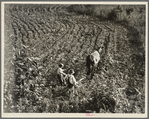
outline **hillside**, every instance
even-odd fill
[[[89,112],[106,113],[144,113],[145,108],[145,29],[145,11],[144,7],[129,6],[133,9],[131,14],[126,14],[126,18],[117,17],[128,11],[128,7],[121,6],[122,12],[119,14],[116,9],[121,7],[117,6],[111,6],[107,8],[102,6],[68,5],[12,5],[6,5],[5,10],[5,65],[5,75],[4,79],[5,83],[5,91],[4,108],[5,112],[40,112],[45,113],[52,112],[50,113],[59,112],[78,113],[82,112],[85,113]],[[77,80],[81,79],[82,77],[86,77],[76,89],[77,95],[73,96],[71,90],[67,91],[65,86],[59,86],[56,74],[57,66],[60,61],[65,65],[66,72],[72,67],[75,71],[75,76]],[[93,78],[87,77],[86,74],[86,68],[85,64],[87,55],[98,49],[102,43],[104,43],[108,38],[109,42],[105,44],[105,48],[102,54],[101,60]],[[127,94],[128,88],[136,88],[140,93],[140,95],[135,95]],[[143,16],[138,21],[134,21],[136,14],[141,15]],[[141,27],[138,31],[137,27]],[[99,13],[95,11],[101,11]],[[108,12],[106,13],[106,8]]]

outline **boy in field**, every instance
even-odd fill
[[[75,78],[73,74],[75,73],[73,69],[70,69],[67,76],[68,80],[67,83],[68,81],[68,88],[73,90],[73,94],[74,92],[74,85],[75,87],[78,83]]]
[[[66,85],[65,77],[66,75],[64,72],[64,68],[63,70],[64,65],[61,63],[60,62],[59,67],[57,71],[58,78],[61,86],[64,84]]]

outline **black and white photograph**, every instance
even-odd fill
[[[1,111],[2,117],[72,117],[72,118],[79,117],[91,118],[106,117],[147,117],[148,113],[148,77],[147,73],[148,69],[148,16],[148,2],[72,2],[50,2],[38,1],[30,2],[25,1],[19,2],[11,1],[9,2],[1,2],[1,86]]]

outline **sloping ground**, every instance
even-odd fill
[[[74,13],[70,13],[66,10],[69,5],[45,5],[40,6],[36,5],[24,6],[15,7],[15,5],[10,8],[11,17],[13,22],[11,23],[16,39],[14,50],[17,54],[14,62],[16,72],[15,73],[15,81],[17,89],[22,89],[24,94],[19,94],[20,92],[16,90],[17,94],[15,96],[19,101],[18,105],[22,105],[22,99],[25,104],[32,104],[33,107],[24,107],[26,109],[20,109],[20,107],[13,107],[13,111],[18,112],[80,112],[87,112],[84,108],[86,104],[93,104],[94,97],[99,98],[103,98],[99,92],[104,92],[104,95],[112,95],[116,102],[116,113],[129,113],[133,112],[138,113],[144,113],[144,104],[145,70],[144,59],[142,51],[138,51],[136,47],[141,47],[141,44],[133,46],[131,40],[132,35],[128,29],[120,25],[108,22],[101,22],[92,18],[92,17],[84,15],[79,15]],[[71,99],[71,95],[69,96],[70,92],[66,92],[52,99],[52,95],[56,95],[52,91],[52,89],[62,91],[66,88],[60,86],[54,87],[59,84],[56,76],[57,64],[60,62],[64,63],[66,71],[72,67],[75,71],[75,76],[77,80],[85,76],[86,78],[86,69],[85,64],[86,56],[90,54],[94,50],[99,48],[102,42],[103,44],[107,38],[109,41],[105,46],[105,50],[103,51],[99,67],[94,76],[93,79],[85,80],[81,83],[78,89],[78,96],[74,97],[77,99]],[[140,100],[130,103],[127,96],[122,93],[124,93],[123,89],[129,84],[138,89],[141,93]],[[94,101],[100,104],[96,110],[94,106],[86,108],[86,109],[98,112],[101,107],[105,109],[101,106],[102,100],[98,100]],[[31,101],[29,99],[32,95],[35,99]],[[31,87],[32,83],[34,85],[32,90]],[[101,97],[96,97],[97,93]],[[90,103],[85,101],[90,99]],[[24,83],[21,85],[21,79]],[[4,50],[8,50],[6,46]],[[77,105],[73,106],[75,102]],[[122,111],[118,108],[124,109]],[[134,44],[138,44],[135,41]],[[52,110],[53,106],[55,110]],[[29,108],[33,108],[33,111]],[[5,81],[7,75],[5,76]],[[37,97],[38,103],[36,100]]]

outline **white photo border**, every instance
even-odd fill
[[[2,90],[1,97],[1,114],[2,118],[39,118],[146,118],[148,115],[148,2],[130,2],[128,1],[124,2],[120,1],[116,2],[110,1],[105,1],[95,2],[97,1],[89,2],[84,2],[86,1],[78,2],[62,2],[58,1],[54,2],[50,1],[52,2],[43,1],[41,2],[35,1],[32,2],[28,1],[22,1],[18,2],[12,1],[8,2],[1,2],[1,92]],[[86,113],[4,113],[3,110],[3,96],[4,92],[3,88],[4,86],[4,5],[7,4],[15,3],[18,4],[35,4],[35,3],[36,2],[36,4],[104,4],[104,5],[106,4],[110,5],[119,4],[124,5],[122,4],[129,5],[146,5],[146,42],[146,48],[145,53],[146,51],[146,57],[145,62],[146,60],[145,71],[145,87],[146,85],[145,92],[145,113],[143,114],[107,114],[95,113],[91,114],[94,116],[86,116]]]

